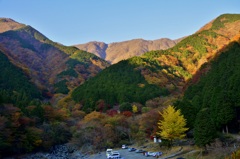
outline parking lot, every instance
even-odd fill
[[[121,155],[122,159],[152,159],[156,157],[149,156],[147,157],[145,156],[141,153],[136,153],[135,151],[131,152],[128,151],[128,149],[114,149],[114,151],[118,151]],[[87,156],[86,159],[104,159],[108,158],[106,156],[106,152],[100,152],[102,153],[91,155],[92,156]]]

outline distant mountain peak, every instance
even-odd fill
[[[10,18],[0,18],[0,22],[16,22],[17,24],[17,22]]]
[[[145,53],[146,52],[154,50],[164,50],[174,46],[177,43],[182,39],[174,40],[172,40],[168,38],[163,38],[155,40],[147,40],[140,38],[136,39],[128,40],[120,42],[115,42],[107,44],[103,42],[98,42],[94,41],[83,44],[75,45],[77,47],[82,50],[84,50],[92,53],[113,64],[118,62],[122,60],[130,58],[134,56],[139,56]]]
[[[17,22],[9,18],[0,18],[0,27],[1,25],[0,29],[0,33],[5,32],[11,30],[16,30],[21,28],[25,26],[26,25]]]

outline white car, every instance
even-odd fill
[[[112,152],[108,157],[108,159],[120,159],[121,157],[119,152],[117,151],[112,151]]]
[[[126,145],[122,145],[122,149],[127,149],[128,147]]]
[[[106,152],[106,154],[107,157],[108,159],[111,154],[113,150],[112,149],[107,149]]]
[[[147,152],[146,151],[145,156],[153,156],[154,157],[163,155],[162,154],[162,152]]]

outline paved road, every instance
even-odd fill
[[[149,156],[150,157],[143,156],[143,154],[142,153],[130,152],[126,149],[114,149],[114,151],[118,151],[121,155],[122,158],[125,159],[152,159],[155,157]],[[86,159],[108,159],[106,158],[106,154],[105,152],[101,152],[101,153],[93,155],[86,157]]]

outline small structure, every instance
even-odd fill
[[[161,139],[156,136],[153,136],[153,139],[154,143],[161,143],[163,141]]]

